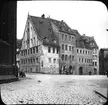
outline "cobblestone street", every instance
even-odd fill
[[[106,103],[106,99],[100,97],[96,94],[95,94],[94,90],[99,90],[100,88],[103,89],[103,88],[99,87],[99,85],[92,82],[94,79],[96,82],[96,79],[101,80],[108,80],[107,77],[103,76],[104,77],[98,76],[83,76],[65,75],[55,75],[37,74],[25,74],[27,75],[26,78],[20,79],[20,81],[16,81],[16,82],[2,84],[0,85],[1,89],[1,93],[2,101],[6,104],[71,104],[96,105],[102,105],[105,101]],[[107,87],[104,87],[104,91],[107,93]]]

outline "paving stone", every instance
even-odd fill
[[[74,82],[74,84],[68,80],[67,81],[53,81],[49,80],[44,81],[40,80],[42,82],[38,83],[38,79],[37,81],[36,78],[32,77],[34,78],[30,80],[22,80],[19,82],[15,82],[2,85],[1,86],[1,94],[3,101],[7,104],[73,104],[97,105],[102,105],[103,102],[105,102],[105,99],[104,101],[97,96],[97,95],[93,93],[93,88],[94,90],[95,86],[92,87],[89,82],[87,82],[84,84],[83,84],[80,82],[76,81],[77,83]]]

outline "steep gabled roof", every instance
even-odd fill
[[[90,48],[97,48],[98,49],[99,48],[94,38],[95,37],[83,36],[82,35],[83,39],[84,40],[88,43]],[[95,44],[90,44],[93,43]]]
[[[58,39],[56,34],[53,30],[51,26],[51,23],[48,19],[41,17],[30,16],[32,22],[38,34],[43,41],[43,44],[46,45],[51,45],[57,47],[59,47]]]
[[[76,34],[76,47],[80,47],[81,48],[93,49],[93,48],[97,48],[98,49],[98,47],[97,45],[96,42],[93,37],[89,37],[89,36],[83,35],[82,37],[79,33]],[[94,44],[91,44],[91,43],[94,43]],[[78,31],[77,31],[78,32]]]
[[[54,19],[49,18],[47,18],[51,21],[58,27],[59,31],[64,32],[70,34],[75,35],[75,34],[71,28],[62,20],[63,21],[59,21]]]

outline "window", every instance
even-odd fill
[[[71,41],[71,36],[69,34],[69,41]]]
[[[48,48],[48,52],[50,53],[51,52],[51,48],[49,46]]]
[[[94,67],[94,62],[92,62],[93,64]]]
[[[33,45],[33,40],[31,38],[31,42]]]
[[[56,61],[55,57],[53,60],[53,63],[57,62]]]
[[[36,58],[36,63],[38,63],[38,58]]]
[[[35,47],[33,47],[33,53],[35,53]]]
[[[29,48],[28,50],[28,55],[29,53]]]
[[[64,34],[62,34],[62,39],[64,39]]]
[[[65,55],[65,61],[67,61],[67,55]]]
[[[62,50],[64,50],[64,44],[62,44]]]
[[[65,35],[65,40],[67,40],[67,35]]]
[[[95,55],[95,58],[97,58],[97,55]]]
[[[26,60],[26,65],[27,63],[27,58]]]
[[[31,51],[31,55],[32,53],[32,48],[30,49]]]
[[[34,44],[35,42],[35,37],[33,38],[34,40]]]
[[[82,64],[83,62],[83,57],[82,59]]]
[[[80,63],[80,59],[79,57],[79,61]]]
[[[74,46],[72,46],[72,52],[74,52]]]
[[[71,51],[71,46],[69,46],[69,51]]]
[[[64,60],[64,55],[63,56],[62,54],[61,59]]]
[[[78,48],[77,50],[77,54],[79,52]]]
[[[30,60],[28,58],[28,64],[30,64]]]
[[[80,53],[82,53],[82,50],[80,50]]]
[[[59,50],[57,47],[57,55],[59,51]]]
[[[38,46],[36,46],[36,53],[38,53]]]
[[[83,49],[83,53],[84,55],[84,51]]]
[[[74,61],[74,56],[72,54],[72,61]]]
[[[33,58],[33,63],[35,63],[35,58]]]
[[[43,63],[45,62],[41,61],[41,67],[43,67]]]
[[[26,51],[26,56],[27,54],[27,49]]]
[[[65,45],[65,50],[67,50],[67,45]]]
[[[87,50],[86,53],[87,55]]]
[[[95,66],[97,66],[97,62],[95,62]]]
[[[31,59],[31,65],[32,63],[32,57]]]
[[[53,53],[55,53],[55,48],[53,48]]]
[[[71,62],[71,56],[70,54],[69,59]]]
[[[49,63],[51,63],[51,58],[49,58]]]

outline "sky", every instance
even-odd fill
[[[106,6],[104,3],[97,1],[17,1],[17,38],[19,39],[23,38],[23,35],[28,14],[34,16],[41,17],[42,13],[43,15],[44,13],[46,18],[50,16],[50,18],[55,19],[60,21],[62,20],[67,23],[70,28],[78,30],[78,31],[81,35],[85,34],[87,36],[94,36],[96,42],[99,47],[99,49],[102,48],[108,48],[108,31],[105,30],[108,29],[108,11]]]

